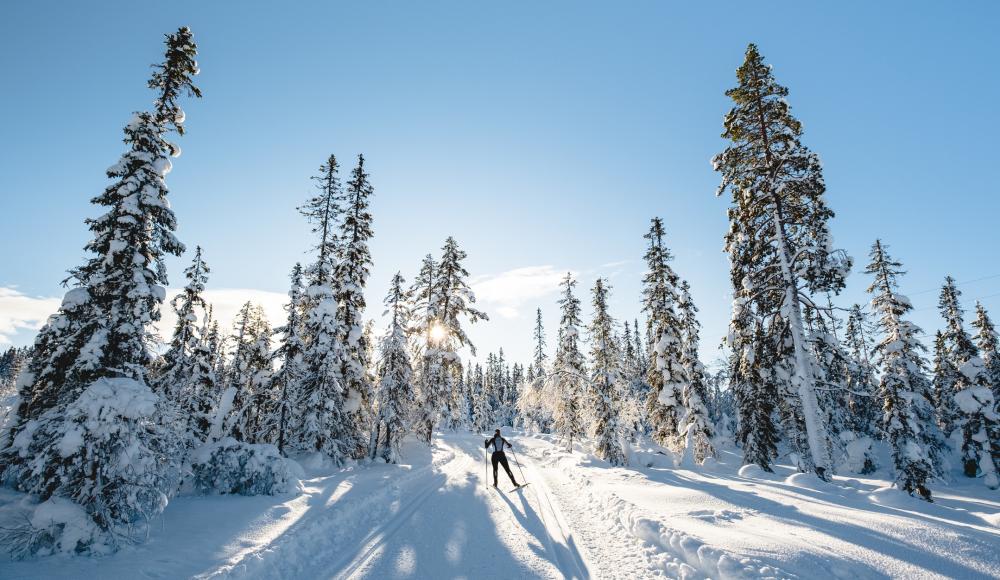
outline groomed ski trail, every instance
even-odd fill
[[[434,435],[429,465],[398,474],[399,466],[377,466],[355,470],[338,482],[326,482],[338,488],[332,492],[321,491],[324,481],[304,480],[307,489],[329,498],[326,502],[315,502],[275,540],[202,577],[277,578],[573,578],[588,579],[593,576],[562,516],[541,482],[505,495],[488,490],[483,479],[484,470],[482,438],[476,433],[445,433]]]

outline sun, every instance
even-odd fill
[[[429,334],[430,338],[433,342],[438,343],[442,342],[448,335],[448,331],[446,327],[439,323],[435,323],[431,326]]]

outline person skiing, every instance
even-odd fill
[[[505,439],[501,435],[500,429],[496,429],[493,437],[485,441],[485,447],[489,448],[492,444],[493,448],[491,459],[493,470],[494,481],[493,485],[496,489],[498,485],[498,464],[502,465],[513,484],[515,488],[520,486],[513,475],[504,451],[505,446],[512,448],[512,445]]]

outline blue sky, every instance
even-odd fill
[[[934,305],[943,275],[954,275],[968,300],[978,297],[1000,317],[1000,265],[995,258],[1000,192],[995,180],[997,116],[1000,4],[993,2],[758,2],[754,3],[586,2],[170,2],[39,2],[8,3],[0,27],[0,67],[5,77],[0,119],[0,335],[21,344],[31,339],[30,317],[50,306],[66,269],[80,263],[88,234],[81,220],[96,213],[87,201],[107,184],[103,172],[121,153],[121,128],[133,110],[149,107],[148,68],[162,53],[162,34],[188,24],[200,46],[202,100],[185,102],[189,130],[168,180],[184,243],[203,245],[219,300],[239,301],[243,289],[276,305],[286,288],[288,271],[312,242],[296,207],[312,192],[309,178],[331,152],[349,169],[356,153],[364,153],[376,188],[374,270],[368,294],[373,316],[396,269],[412,278],[421,257],[453,234],[470,255],[467,264],[493,320],[472,333],[482,351],[502,346],[517,359],[528,358],[534,307],[541,306],[553,338],[557,319],[554,283],[567,269],[579,273],[584,291],[598,274],[611,277],[614,315],[636,317],[645,233],[652,215],[664,217],[677,272],[690,281],[703,326],[703,357],[714,358],[729,315],[727,257],[721,252],[727,201],[713,195],[719,181],[708,160],[723,147],[721,121],[730,105],[723,93],[732,86],[747,43],[755,41],[791,94],[788,100],[805,127],[805,141],[824,161],[834,237],[863,267],[872,239],[882,236],[909,271],[902,284],[916,305],[915,321],[930,332],[940,325]],[[840,304],[862,300],[867,278],[856,267]],[[171,283],[180,284],[187,257],[170,261]]]

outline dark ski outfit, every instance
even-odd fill
[[[500,435],[494,435],[492,439],[486,440],[485,447],[489,448],[492,445],[494,449],[491,456],[491,460],[493,469],[494,481],[494,487],[497,487],[498,471],[498,464],[502,465],[507,474],[516,488],[520,486],[515,479],[509,466],[509,463],[503,450],[504,446],[513,447],[510,443]]]

